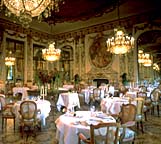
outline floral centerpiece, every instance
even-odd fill
[[[48,74],[48,71],[38,71],[36,75],[36,82],[39,88],[42,86],[46,86],[50,85],[50,88],[53,89],[58,88],[59,84],[59,79],[60,79],[58,71],[55,69],[53,70],[55,71],[50,71]]]

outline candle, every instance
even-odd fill
[[[40,96],[42,96],[43,92],[43,87],[41,85],[40,90]]]
[[[47,96],[47,87],[45,87],[45,96]]]
[[[44,86],[42,86],[42,94],[44,97]]]
[[[43,85],[43,99],[44,101],[45,91],[45,87]]]

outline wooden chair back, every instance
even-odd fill
[[[135,119],[137,110],[135,105],[130,103],[128,104],[123,104],[121,108],[121,111],[119,115],[121,124],[125,124],[129,122],[133,122],[135,125]]]
[[[90,139],[84,139],[81,133],[80,132],[79,137],[78,144],[81,144],[81,140],[82,141],[87,144],[94,144],[98,143],[109,144],[117,144],[119,141],[119,132],[120,124],[118,123],[99,123],[96,125],[90,125]]]
[[[23,101],[20,105],[20,113],[23,121],[26,121],[35,120],[37,116],[37,104],[33,101]]]
[[[144,98],[140,97],[138,98],[135,99],[135,100],[137,104],[137,113],[135,114],[139,115],[143,115],[144,101],[145,101]]]
[[[93,90],[93,99],[96,100],[101,100],[101,89],[100,88],[96,88],[94,89]]]
[[[161,95],[161,93],[159,89],[157,88],[156,88],[151,92],[150,97],[152,102],[158,102]]]
[[[5,97],[0,95],[0,111],[2,111],[6,104],[6,102]]]

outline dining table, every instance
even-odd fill
[[[93,89],[91,89],[85,88],[87,89],[83,89],[81,90],[81,94],[82,94],[84,98],[84,102],[87,104],[89,104],[90,100],[90,97],[93,93]]]
[[[12,92],[13,90],[13,96],[14,96],[18,93],[22,93],[22,99],[20,100],[24,100],[28,98],[28,95],[27,90],[29,90],[29,88],[27,87],[13,87]]]
[[[60,112],[62,106],[64,106],[68,108],[68,109],[73,107],[78,106],[79,109],[80,107],[80,102],[79,98],[78,93],[74,92],[67,92],[63,93],[60,93],[58,97],[57,104],[56,102],[57,108]]]
[[[103,99],[102,100],[100,104],[101,108],[101,112],[102,111],[108,114],[119,114],[121,110],[121,106],[124,104],[132,103],[132,104],[136,105],[136,102],[134,101],[130,101],[130,98],[128,97],[107,97]]]
[[[40,100],[42,99],[38,100],[33,100],[35,101],[37,105],[37,109],[40,110],[39,119],[40,117],[42,126],[45,126],[46,124],[46,118],[48,117],[51,110],[50,104],[51,106],[50,101],[46,100]],[[18,101],[14,103],[13,108],[13,113],[15,113],[17,121],[18,119],[19,121],[20,116],[20,112],[19,114],[20,109],[20,105],[22,101]]]
[[[72,84],[65,84],[64,83],[63,88],[65,88],[69,90],[70,89],[74,89],[74,85]]]
[[[126,97],[135,98],[137,97],[137,91],[127,91],[125,95]]]
[[[68,112],[58,117],[55,122],[57,129],[56,134],[56,138],[59,142],[59,144],[78,144],[78,133],[83,133],[86,137],[90,137],[90,125],[93,124],[97,124],[102,122],[111,123],[116,122],[116,121],[113,117],[103,113],[99,111],[98,112],[86,111],[77,111],[74,113]],[[98,131],[97,133],[99,133]]]
[[[93,86],[90,86],[86,88],[81,90],[81,94],[83,94],[84,98],[84,102],[87,104],[91,103],[90,102],[90,98],[91,98],[93,94],[93,90],[97,87]],[[100,88],[101,89],[100,98],[103,99],[105,95],[105,90]]]

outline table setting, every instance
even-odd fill
[[[116,120],[113,117],[104,113],[100,111],[81,111],[71,112],[69,111],[67,112],[56,119],[55,123],[56,123],[57,130],[56,135],[56,139],[58,139],[59,143],[60,144],[77,144],[78,140],[78,138],[77,134],[80,132],[82,132],[88,136],[90,133],[90,126],[91,124],[95,125],[99,123],[109,123],[114,122],[115,124]]]

